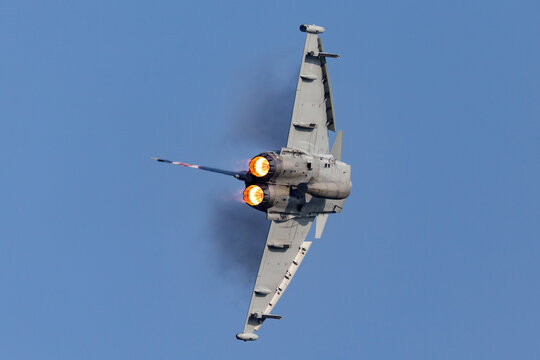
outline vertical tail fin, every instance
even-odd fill
[[[335,159],[341,161],[342,155],[343,132],[343,131],[339,130],[341,131],[338,131],[336,136],[331,150],[331,154],[333,155]]]

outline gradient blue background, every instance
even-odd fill
[[[0,256],[0,359],[85,359],[274,358],[441,359],[538,359],[540,355],[540,3],[536,1],[251,2],[85,1],[0,1],[0,139],[1,159]],[[329,64],[334,94],[337,126],[345,131],[343,159],[353,165],[353,191],[342,214],[329,219],[323,239],[317,240],[276,311],[285,319],[266,322],[256,343],[238,342],[233,335],[242,329],[252,285],[240,267],[221,259],[214,224],[216,201],[231,202],[243,185],[232,178],[151,162],[149,155],[233,169],[270,145],[247,139],[236,118],[263,96],[266,82],[269,89],[293,88],[305,36],[297,30],[301,22],[325,25],[324,47],[343,56]],[[230,211],[246,208],[235,202]]]

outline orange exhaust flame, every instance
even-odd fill
[[[250,185],[244,190],[243,197],[244,201],[248,204],[252,206],[256,206],[258,205],[263,201],[264,197],[264,192],[262,188],[257,185]]]
[[[258,156],[253,158],[250,162],[249,167],[250,173],[258,177],[263,177],[267,175],[269,171],[270,167],[269,161],[264,157],[260,156]]]

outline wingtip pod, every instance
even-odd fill
[[[253,333],[239,333],[235,335],[238,340],[249,341],[254,341],[258,339],[258,335]]]
[[[324,33],[325,29],[324,27],[315,25],[314,24],[312,25],[311,25],[304,24],[300,25],[300,31],[305,32],[311,33],[315,34]]]

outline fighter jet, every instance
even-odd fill
[[[279,151],[266,151],[252,158],[246,171],[237,172],[155,158],[154,160],[233,176],[245,183],[243,198],[246,204],[257,210],[264,211],[271,222],[243,330],[235,338],[245,341],[258,340],[257,332],[266,319],[282,319],[280,315],[275,314],[274,308],[293,278],[312,243],[305,238],[315,221],[315,238],[321,238],[329,214],[341,212],[351,189],[351,167],[342,161],[343,131],[338,131],[330,151],[328,131],[336,131],[332,93],[327,65],[327,58],[338,58],[337,54],[324,52],[320,36],[325,30],[322,26],[302,24],[299,29],[307,34],[301,62],[287,144]]]

